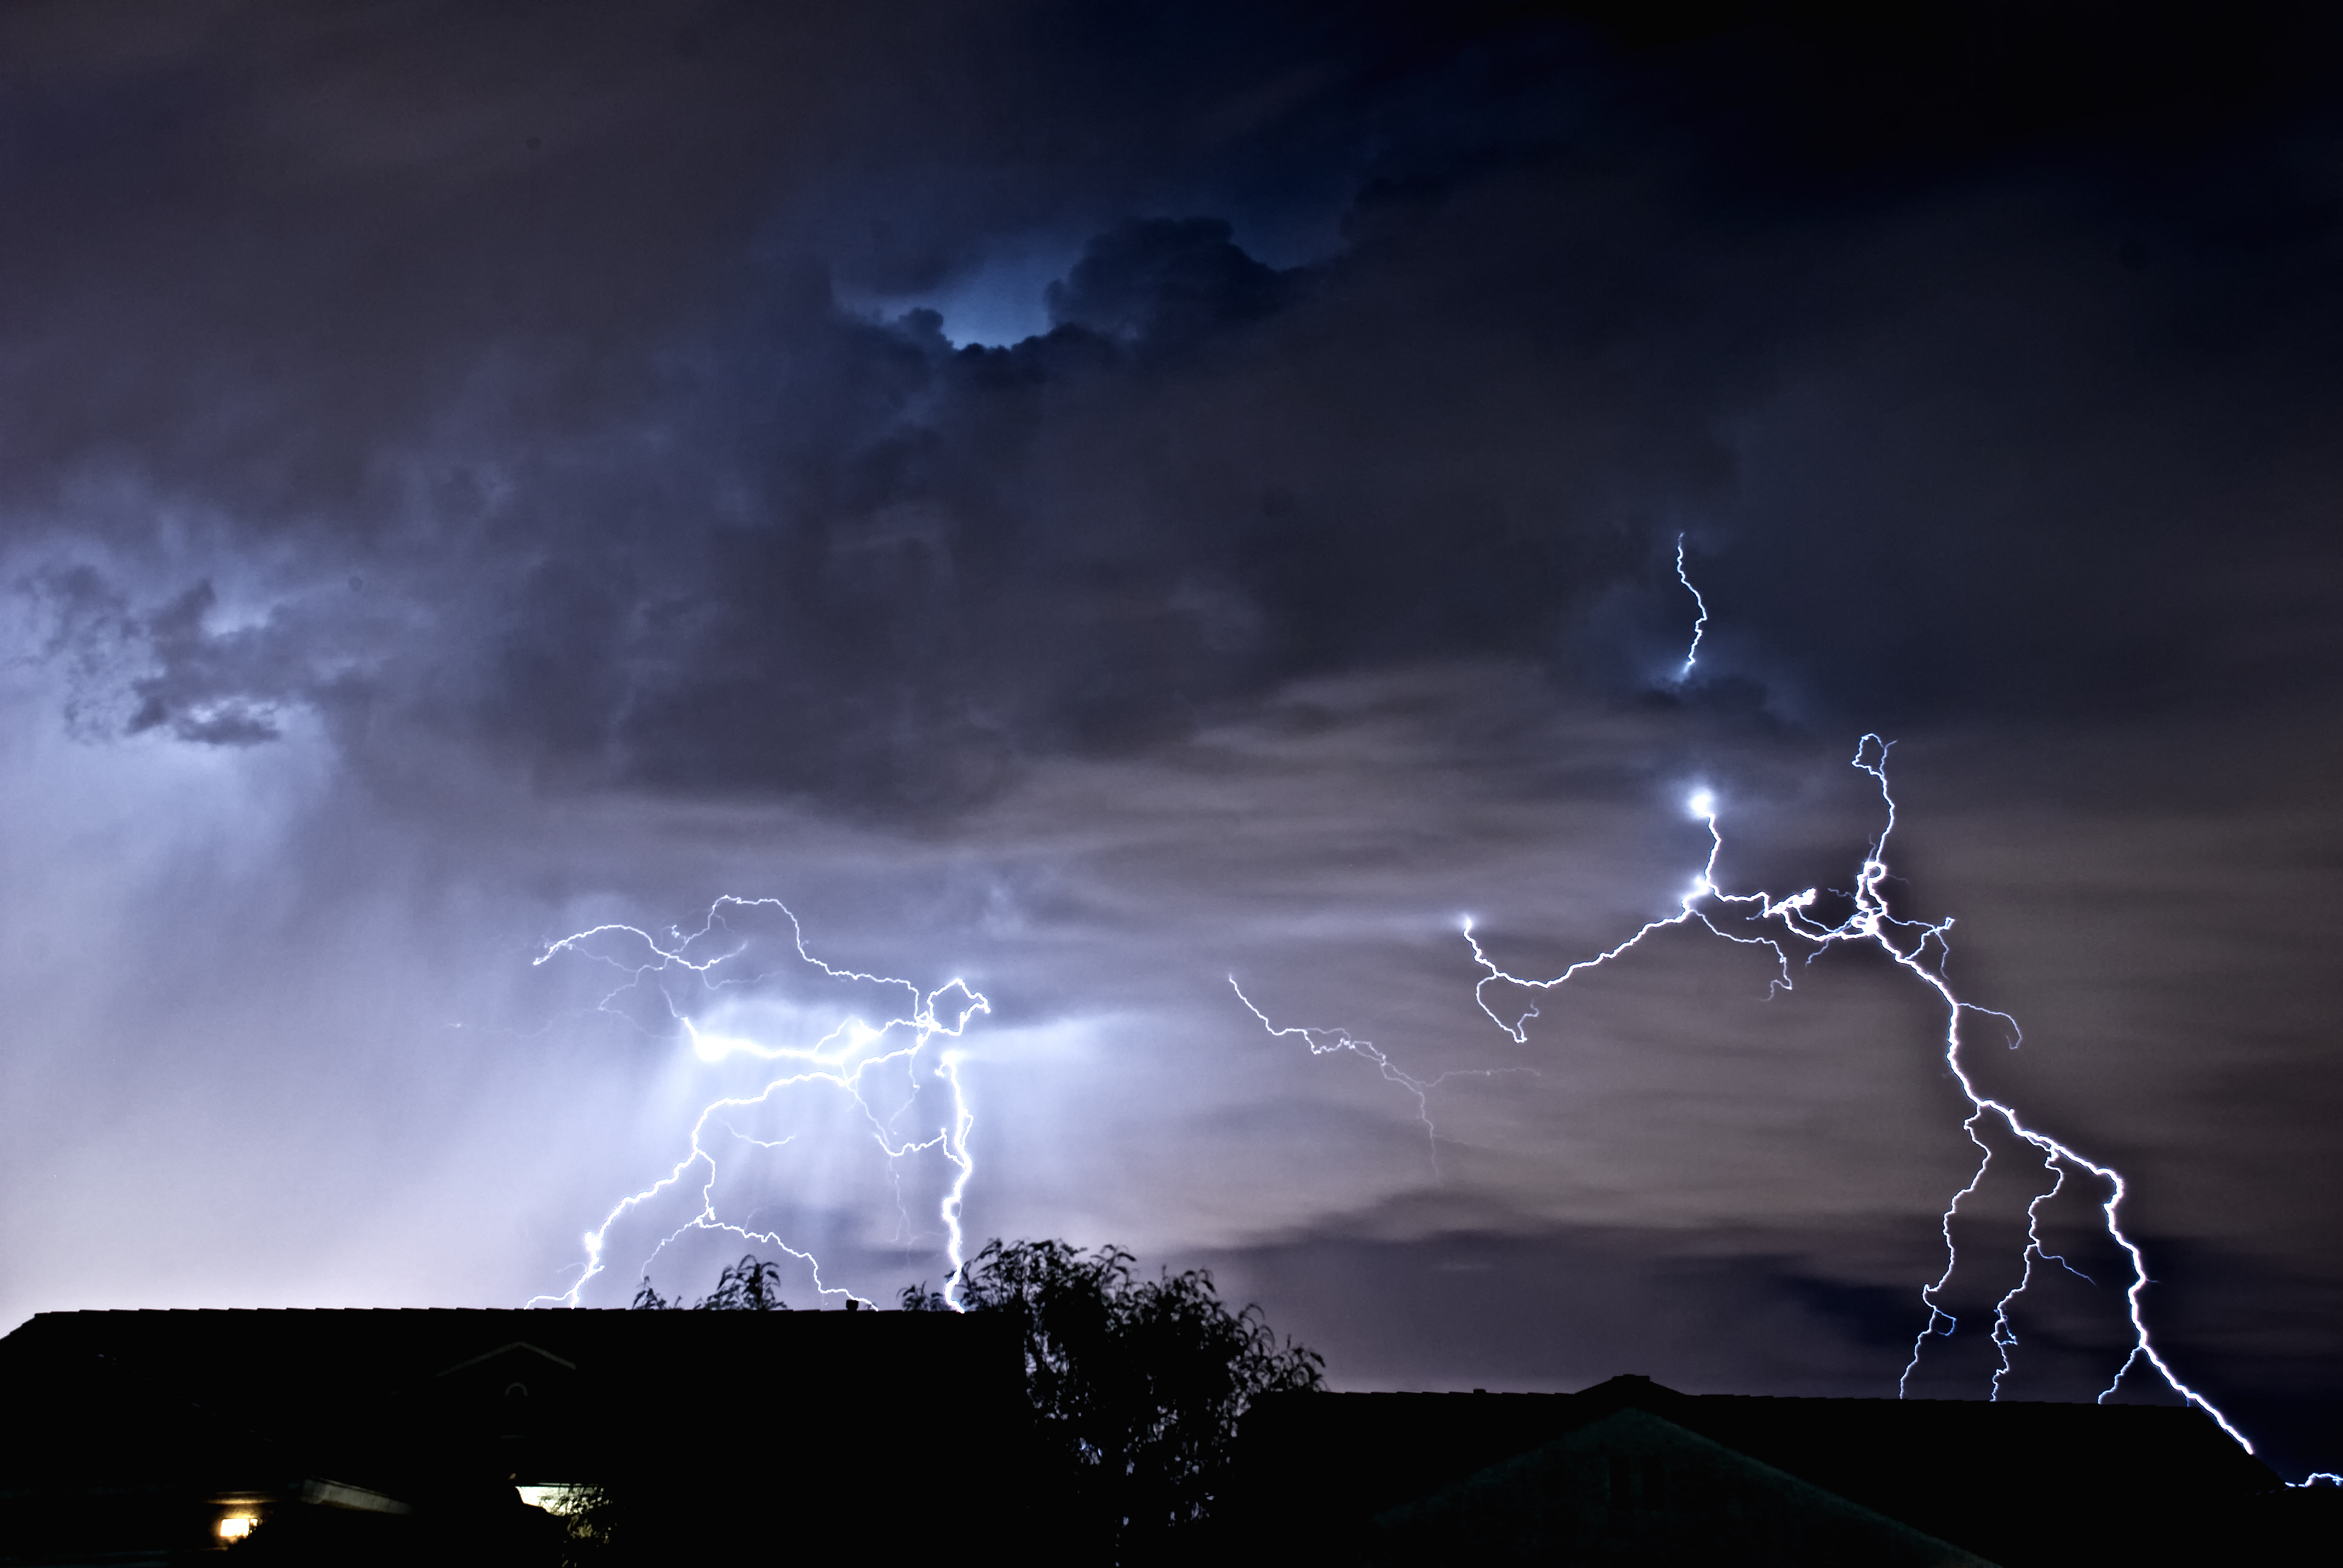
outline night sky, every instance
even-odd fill
[[[819,1064],[762,1060],[907,994],[805,965],[782,912],[717,899],[786,900],[816,958],[930,990],[960,976],[991,1008],[848,1095],[809,1080],[705,1126],[719,1216],[820,1256],[825,1282],[877,1300],[943,1273],[950,1059],[966,1097],[967,1233],[1119,1242],[1260,1302],[1347,1388],[1572,1388],[1629,1371],[1693,1392],[1893,1394],[1945,1261],[1937,1215],[1976,1164],[1935,994],[1874,949],[1793,960],[1681,926],[1552,992],[1489,991],[1522,1044],[1476,1008],[1465,916],[1494,963],[1544,979],[1674,912],[1710,849],[1688,797],[1714,791],[1728,890],[1815,889],[1836,920],[1885,808],[1852,758],[1866,731],[1893,741],[1895,910],[1954,929],[1949,980],[2026,1033],[1972,1028],[1965,1062],[2044,1131],[2125,1173],[2158,1348],[2288,1475],[2343,1467],[2343,1173],[2338,699],[2343,686],[2343,30],[2326,6],[1181,4],[70,4],[0,14],[0,1326],[52,1308],[207,1305],[515,1305],[578,1285],[582,1232],[687,1156],[699,1109]],[[2123,1269],[2082,1171],[2041,1212],[2055,1264],[2015,1310],[2010,1398],[2090,1398],[2124,1359]],[[2000,1136],[1912,1393],[1983,1398],[2041,1163]],[[705,1167],[615,1224],[585,1304],[707,1288],[740,1237],[688,1231]],[[1264,1030],[1229,980],[1277,1025],[1349,1030],[1386,1060]]]

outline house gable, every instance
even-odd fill
[[[1365,1546],[1369,1561],[1394,1565],[1508,1563],[1638,1564],[1699,1563],[1716,1568],[1823,1568],[1840,1563],[1875,1568],[1992,1568],[1986,1560],[1699,1435],[1647,1411],[1626,1407],[1585,1423],[1565,1436],[1374,1517]]]

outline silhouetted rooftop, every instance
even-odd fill
[[[204,1536],[228,1508],[282,1511],[323,1495],[378,1497],[388,1511],[474,1519],[489,1502],[518,1508],[515,1483],[620,1483],[690,1527],[761,1529],[777,1486],[946,1529],[1021,1453],[1029,1422],[1020,1341],[999,1319],[934,1312],[289,1309],[55,1312],[36,1316],[0,1341],[1,1556],[51,1535],[77,1550],[139,1548]],[[870,1462],[932,1426],[945,1411],[957,1432],[980,1440],[964,1469],[933,1477],[907,1499],[892,1468]],[[385,1561],[415,1547],[385,1538]]]
[[[1244,1423],[1240,1512],[1311,1535],[1356,1524],[1554,1442],[1621,1409],[1634,1408],[1862,1506],[2005,1565],[2116,1560],[2181,1521],[2189,1528],[2281,1488],[2281,1481],[2196,1409],[2181,1406],[1684,1394],[1639,1376],[1621,1376],[1574,1394],[1437,1393],[1280,1394],[1260,1401]]]

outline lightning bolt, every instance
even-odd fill
[[[1803,947],[1806,963],[1835,946],[1874,946],[1936,995],[1946,1016],[1943,1058],[1971,1109],[1960,1125],[1980,1155],[1972,1179],[1952,1197],[1939,1221],[1947,1260],[1944,1271],[1919,1292],[1928,1313],[1897,1386],[1903,1394],[1930,1338],[1951,1334],[1957,1322],[1939,1302],[1959,1262],[1951,1228],[1964,1201],[1977,1192],[1994,1157],[1980,1130],[1996,1122],[2040,1154],[2054,1181],[2029,1206],[2020,1280],[1996,1304],[1991,1336],[1998,1358],[1989,1394],[1997,1399],[2017,1340],[2009,1314],[2041,1264],[2056,1263],[2086,1278],[2043,1245],[2040,1207],[2063,1190],[2071,1171],[2102,1183],[2105,1232],[2127,1261],[2132,1274],[2123,1299],[2132,1337],[2127,1356],[2097,1399],[2103,1403],[2136,1368],[2146,1364],[2177,1394],[2203,1411],[2250,1454],[2253,1444],[2207,1398],[2182,1381],[2153,1344],[2141,1301],[2149,1281],[2143,1251],[2122,1227],[2118,1211],[2129,1191],[2122,1173],[2026,1123],[2011,1103],[1981,1092],[1963,1059],[1964,1026],[1989,1024],[2005,1032],[2010,1050],[2022,1045],[2022,1032],[2011,1015],[1961,1000],[1946,976],[1952,918],[1929,922],[1897,917],[1888,901],[1886,849],[1898,819],[1885,765],[1890,743],[1869,732],[1860,739],[1851,764],[1875,780],[1885,818],[1859,868],[1846,919],[1827,924],[1815,913],[1821,891],[1814,887],[1781,899],[1765,892],[1730,893],[1719,885],[1716,870],[1724,845],[1715,795],[1704,787],[1687,799],[1687,808],[1707,829],[1711,845],[1704,866],[1679,898],[1676,913],[1649,921],[1625,940],[1546,980],[1523,979],[1501,969],[1484,951],[1467,919],[1463,933],[1482,975],[1473,990],[1481,1010],[1517,1042],[1525,1042],[1534,1005],[1508,1021],[1491,1004],[1487,988],[1497,981],[1533,991],[1553,990],[1592,970],[1620,960],[1659,930],[1694,924],[1726,940],[1770,949],[1778,967],[1768,991],[1793,989],[1790,950]],[[1705,603],[1685,573],[1683,535],[1678,535],[1675,568],[1700,612],[1679,681],[1693,667],[1707,617]],[[1768,926],[1781,934],[1741,934],[1717,923],[1721,919],[1743,928]]]
[[[2040,1206],[2062,1189],[2069,1171],[2079,1171],[2104,1184],[2105,1232],[2128,1261],[2132,1277],[2124,1297],[2133,1343],[2099,1400],[2102,1403],[2142,1363],[2153,1370],[2173,1392],[2205,1412],[2249,1453],[2253,1445],[2206,1396],[2182,1381],[2154,1346],[2141,1301],[2149,1281],[2143,1251],[2122,1228],[2118,1211],[2129,1190],[2120,1172],[2025,1122],[2014,1105],[1980,1091],[1963,1060],[1964,1024],[1989,1020],[2006,1029],[2010,1050],[2022,1045],[2022,1034],[2011,1015],[1960,1000],[1945,975],[1952,919],[1928,922],[1895,916],[1883,888],[1890,874],[1885,852],[1897,819],[1885,766],[1890,743],[1866,733],[1851,761],[1877,783],[1886,819],[1855,877],[1852,910],[1843,921],[1825,925],[1813,914],[1820,890],[1811,888],[1785,898],[1723,892],[1715,878],[1723,842],[1715,796],[1703,789],[1686,805],[1707,826],[1712,848],[1703,870],[1681,899],[1677,914],[1651,921],[1626,940],[1547,980],[1525,980],[1505,971],[1490,960],[1467,924],[1464,934],[1475,962],[1484,971],[1474,989],[1483,1011],[1519,1041],[1534,1008],[1509,1023],[1489,1006],[1485,989],[1497,980],[1534,990],[1552,990],[1591,969],[1617,960],[1658,930],[1694,922],[1721,938],[1771,948],[1781,970],[1768,988],[1793,989],[1786,942],[1806,946],[1806,962],[1833,946],[1869,944],[1935,992],[1945,1009],[1944,1060],[1972,1109],[1961,1127],[1981,1153],[1974,1174],[1944,1211],[1940,1223],[1947,1261],[1944,1271],[1920,1292],[1928,1315],[1898,1385],[1903,1393],[1930,1337],[1950,1334],[1957,1321],[1938,1303],[1958,1263],[1951,1228],[1962,1202],[1978,1191],[1994,1157],[1979,1129],[1995,1121],[2039,1152],[2056,1180],[2028,1205],[2027,1240],[2020,1281],[1997,1302],[1992,1336],[1999,1358],[1991,1390],[1996,1398],[2016,1342],[2008,1311],[2031,1282],[2036,1264],[2066,1261],[2045,1250],[2038,1228]],[[1711,912],[1735,911],[1743,923],[1769,923],[1783,936],[1739,936],[1720,927]]]
[[[738,1054],[791,1065],[753,1094],[720,1097],[706,1105],[692,1125],[687,1151],[663,1177],[618,1201],[583,1238],[586,1261],[578,1277],[565,1292],[534,1297],[528,1305],[578,1306],[582,1289],[605,1271],[612,1226],[671,1190],[683,1190],[699,1171],[699,1210],[660,1241],[640,1264],[644,1274],[665,1249],[689,1231],[720,1232],[779,1249],[809,1268],[819,1295],[872,1304],[849,1290],[824,1282],[819,1259],[779,1236],[720,1216],[713,1191],[721,1172],[714,1130],[757,1148],[774,1149],[789,1141],[753,1139],[731,1127],[729,1114],[761,1107],[786,1091],[816,1083],[846,1093],[859,1109],[892,1173],[905,1159],[933,1151],[952,1171],[938,1208],[949,1267],[945,1296],[955,1311],[964,1242],[962,1211],[975,1168],[969,1146],[973,1118],[958,1069],[961,1054],[947,1047],[929,1052],[932,1040],[960,1038],[972,1016],[990,1011],[989,1001],[957,977],[927,992],[910,981],[834,966],[809,952],[798,916],[779,900],[726,896],[711,904],[704,925],[692,934],[671,933],[669,946],[634,926],[611,923],[579,931],[549,944],[532,965],[571,953],[619,968],[628,977],[599,1000],[597,1009],[611,1011],[619,997],[664,975],[682,973],[708,990],[756,984],[771,974],[719,979],[719,971],[746,952],[745,940],[706,959],[692,956],[694,946],[715,939],[728,910],[775,910],[789,920],[797,960],[833,980],[861,982],[903,993],[903,1010],[876,1025],[852,1014],[811,1044],[777,1046],[704,1030],[661,988],[667,1008],[699,1060],[714,1064]],[[925,1081],[942,1086],[950,1110],[930,1136],[901,1136],[894,1129]],[[878,1072],[900,1068],[912,1087],[912,1097],[884,1116],[869,1096]],[[629,966],[598,950],[609,939],[640,945],[649,956]]]
[[[1676,538],[1674,563],[1678,581],[1693,597],[1697,613],[1686,657],[1675,678],[1675,684],[1680,685],[1690,677],[1696,662],[1697,650],[1704,632],[1708,613],[1704,598],[1686,574],[1684,536],[1680,532]]]

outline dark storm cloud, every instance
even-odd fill
[[[325,710],[360,755],[416,731],[515,754],[548,778],[918,809],[964,804],[1036,756],[1147,744],[1299,675],[1456,657],[1506,658],[1623,696],[1648,686],[1681,633],[1666,550],[1678,531],[1738,629],[1714,648],[1712,698],[1830,719],[2183,699],[2209,681],[2288,686],[2327,652],[2316,523],[2331,496],[2338,216],[2304,24],[2277,14],[2219,34],[2077,14],[1880,26],[1699,12],[1658,26],[1608,17],[1125,9],[549,11],[219,9],[113,35],[65,10],[26,14],[10,189],[10,525],[34,560],[54,530],[112,539],[110,636],[146,640],[128,725],[240,745],[290,703]],[[1004,350],[953,350],[931,317],[870,320],[838,306],[840,292],[920,289],[1031,233],[1090,237],[1048,298],[1054,331]],[[256,630],[217,631],[206,551],[267,552]],[[1865,658],[1847,658],[1848,615],[1889,590],[1899,606]],[[1274,266],[1249,251],[1314,222],[1322,253]]]
[[[332,697],[332,673],[310,666],[319,648],[338,642],[332,629],[277,608],[257,625],[218,628],[219,594],[207,578],[150,609],[135,607],[123,590],[93,567],[84,565],[37,571],[20,585],[46,632],[45,651],[65,667],[68,694],[64,715],[72,732],[90,741],[163,729],[182,740],[211,745],[245,746],[277,739],[283,709],[324,702]]]
[[[671,1161],[709,1080],[681,1042],[594,1010],[603,976],[531,966],[546,940],[605,920],[694,925],[717,892],[787,894],[826,957],[992,996],[965,1057],[977,1121],[970,1225],[1222,1261],[1355,1383],[1586,1382],[1627,1365],[1708,1385],[1878,1392],[1939,1260],[1936,1215],[1971,1169],[1925,992],[1875,961],[1821,965],[1777,997],[1764,956],[1676,931],[1550,1004],[1520,1047],[1475,1011],[1459,911],[1518,973],[1550,974],[1667,912],[1708,848],[1684,792],[1719,790],[1735,888],[1845,887],[1883,807],[1845,758],[1865,729],[1897,737],[1899,912],[1959,915],[1957,980],[2029,1031],[1978,1069],[2077,1146],[2123,1163],[2182,1350],[2251,1398],[2332,1407],[2332,1336],[2304,1323],[2332,1294],[2333,768],[2343,226],[2333,24],[2308,9],[1941,8],[1089,5],[55,6],[0,14],[0,558],[20,657],[0,664],[8,993],[5,1305],[523,1299],[566,1280],[578,1230]],[[2024,1322],[2038,1390],[2106,1366],[2110,1316],[2041,1300]],[[1346,1024],[1443,1085],[1428,1111],[1357,1055],[1312,1056],[1235,1003],[1232,973],[1279,1023]],[[828,1221],[874,1280],[940,1272],[927,1241],[842,1201]],[[947,310],[1009,277],[1041,330],[1007,345]],[[1711,613],[1695,678],[1678,684],[1692,608],[1673,568],[1679,537]],[[1997,1231],[1964,1291],[2018,1256]],[[221,1211],[257,1216],[232,1252],[216,1245]]]

